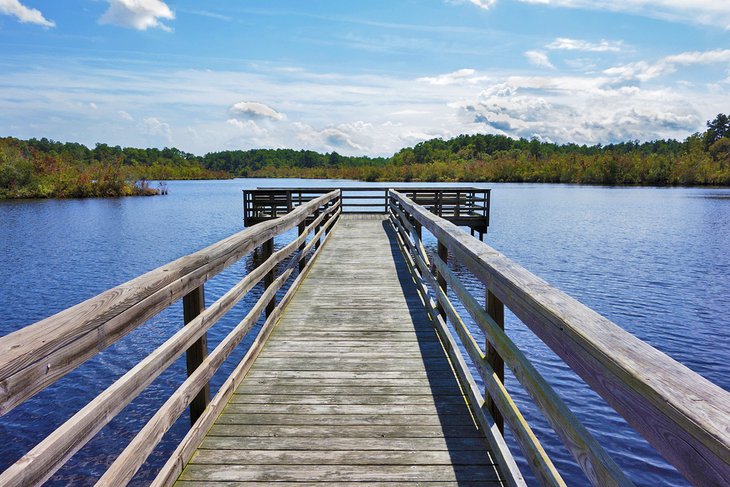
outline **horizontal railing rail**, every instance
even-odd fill
[[[167,464],[159,476],[166,486],[178,477],[169,473],[180,469],[178,462],[186,462],[192,452],[185,446],[209,428],[210,417],[216,417],[256,357],[281,312],[299,285],[341,212],[340,191],[334,190],[303,204],[284,216],[249,228],[202,250],[172,262],[44,320],[0,338],[0,402],[3,414],[60,378],[182,297],[185,318],[183,327],[0,475],[0,486],[36,485],[44,482],[177,359],[187,351],[188,377],[146,424],[100,479],[98,485],[120,486],[128,483],[175,421],[190,405],[192,428],[174,456],[177,461]],[[205,309],[203,285],[206,281],[256,248],[262,248],[262,262],[209,307]],[[265,290],[248,313],[209,355],[205,344],[207,331],[262,281]],[[266,320],[247,353],[213,399],[209,400],[208,384],[211,378],[265,311]],[[274,238],[298,225],[298,236],[278,251],[274,252]],[[296,276],[279,304],[275,295],[292,277]]]
[[[626,476],[504,331],[504,307],[508,308],[610,405],[682,474],[695,485],[730,485],[730,394],[726,391],[627,332],[589,308],[538,278],[487,245],[471,237],[452,223],[435,215],[397,190],[391,190],[389,211],[412,270],[430,307],[432,317],[456,367],[480,426],[491,431],[493,446],[504,445],[501,433],[503,420],[508,425],[533,472],[543,485],[564,485],[563,480],[505,388],[503,363],[509,367],[593,485],[633,485]],[[452,260],[464,267],[486,287],[486,306],[478,303],[447,263]],[[448,296],[447,289],[451,290],[487,338],[482,347],[473,336]],[[459,348],[459,342],[484,382],[486,391],[483,398],[473,389],[473,379]],[[437,255],[428,256],[422,243],[422,233],[425,228],[439,241]],[[447,321],[456,333],[454,338]]]
[[[469,226],[473,236],[476,231],[482,239],[489,225],[490,203],[491,189],[461,186],[451,187],[406,187],[397,190],[428,210],[459,225]],[[244,224],[248,226],[285,214],[294,208],[332,190],[332,188],[273,188],[262,187],[243,191]],[[388,213],[389,200],[387,187],[366,186],[341,187],[342,211],[346,213]]]

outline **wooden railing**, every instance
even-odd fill
[[[341,211],[340,191],[334,190],[303,204],[284,216],[247,229],[202,250],[179,259],[48,318],[0,338],[0,416],[57,380],[161,311],[182,298],[186,325],[0,475],[0,486],[36,485],[45,481],[178,358],[187,351],[189,376],[158,410],[100,479],[98,485],[119,486],[129,481],[168,430],[189,405],[193,427],[155,480],[155,485],[168,485],[173,482],[257,356],[282,310],[296,290]],[[265,260],[205,310],[203,283],[260,246]],[[205,344],[207,331],[260,281],[264,283],[265,291],[248,313],[209,355]],[[233,350],[245,337],[265,310],[266,320],[247,353],[210,402],[207,390],[210,379]],[[274,253],[274,238],[296,226],[299,230],[298,238]],[[276,294],[292,276],[296,276],[280,303],[275,303]],[[279,265],[290,256],[287,266]]]
[[[477,232],[482,239],[489,225],[491,189],[454,186],[452,187],[408,187],[397,190],[431,212],[458,225],[470,227],[472,233]],[[331,191],[332,188],[259,188],[243,191],[244,224],[248,226],[283,215],[300,205]],[[388,213],[388,187],[362,186],[360,187],[341,187],[342,211],[346,213]]]
[[[408,261],[477,419],[519,486],[521,478],[502,438],[502,420],[508,425],[534,474],[543,485],[566,485],[505,387],[503,363],[507,365],[538,407],[592,484],[597,486],[632,485],[630,481],[504,331],[504,306],[508,308],[692,483],[697,485],[730,486],[730,394],[537,277],[485,244],[473,238],[451,223],[433,214],[398,191],[389,192],[391,218]],[[456,261],[474,275],[485,287],[486,305],[480,305],[448,265],[449,260]],[[448,296],[450,289],[488,339],[483,346],[474,338]],[[478,389],[459,347],[459,342],[486,385],[484,396]],[[428,256],[422,243],[422,233],[425,228],[438,240],[437,255]],[[447,321],[456,332],[456,337],[451,333]]]

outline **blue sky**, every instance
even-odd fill
[[[493,133],[559,142],[604,143],[635,139],[680,138],[704,129],[706,120],[730,111],[730,2],[723,0],[367,0],[215,1],[183,0],[0,0],[0,136],[51,138],[55,140],[142,147],[174,146],[197,154],[227,149],[292,147],[352,154],[386,155],[431,137],[449,138],[462,133]]]

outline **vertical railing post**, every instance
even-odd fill
[[[487,290],[486,303],[487,311],[490,316],[503,331],[504,329],[504,305],[491,291]],[[489,365],[502,383],[504,383],[504,361],[497,351],[487,339],[486,348],[486,360]],[[488,392],[485,391],[486,400],[485,404],[500,432],[504,433],[504,420],[496,405],[490,396]]]
[[[205,309],[204,286],[202,284],[183,297],[183,316],[184,324],[187,325]],[[199,339],[190,346],[186,352],[187,375],[190,376],[206,358],[208,354],[207,343],[207,333],[204,333]],[[191,425],[195,424],[198,418],[202,415],[210,401],[210,389],[209,384],[206,384],[192,401],[189,405]]]
[[[272,237],[262,245],[262,263],[266,261],[274,252],[274,237]],[[264,277],[264,288],[267,289],[274,282],[276,270],[274,266]],[[266,310],[266,315],[269,316],[273,312],[276,305],[276,297],[272,296],[271,300],[267,303]]]
[[[300,253],[306,248],[306,238],[299,247],[298,250],[300,252],[299,269],[300,274],[306,265],[306,257]],[[306,220],[299,223],[298,228],[298,236],[301,236],[305,232],[306,226]]]
[[[319,217],[321,211],[318,207],[315,211],[313,216],[315,220]],[[317,241],[314,246],[315,250],[319,249],[319,248],[321,244],[321,238],[318,238]],[[320,223],[321,224],[317,225],[314,231],[315,235],[320,231],[322,224]]]
[[[438,256],[446,265],[448,261],[448,249],[439,239],[438,244]],[[437,281],[439,286],[443,291],[446,296],[447,293],[447,286],[445,278],[440,274],[442,273],[437,272]],[[446,319],[446,313],[443,307],[437,299],[437,309],[444,319]]]

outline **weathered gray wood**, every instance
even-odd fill
[[[463,397],[455,393],[451,395],[436,396],[428,395],[373,395],[365,394],[361,395],[349,394],[326,394],[274,395],[262,394],[258,395],[252,394],[234,394],[229,405],[238,404],[289,404],[336,405],[350,404],[357,405],[424,405],[463,404]],[[279,385],[284,389],[285,385]],[[424,381],[425,386],[429,384]]]
[[[201,285],[183,297],[183,318],[186,325],[189,323],[205,309],[205,300],[204,285]],[[186,364],[188,376],[192,375],[195,371],[206,358],[208,354],[207,337],[207,333],[204,333],[186,352]],[[210,401],[210,388],[207,382],[190,403],[190,420],[192,426],[202,414]]]
[[[672,464],[691,481],[699,485],[730,485],[730,394],[674,360],[620,328],[610,321],[532,274],[485,244],[474,239],[454,225],[429,213],[394,191],[392,195],[415,218],[449,249],[449,253],[472,272],[523,322],[553,350],[661,453]],[[583,469],[595,485],[605,485],[614,481],[609,478],[597,478],[591,469]]]
[[[382,465],[375,468],[371,465],[300,465],[296,466],[272,465],[260,465],[255,468],[250,465],[227,465],[224,469],[217,465],[204,465],[190,464],[181,475],[181,480],[232,481],[244,482],[255,481],[265,481],[270,482],[289,481],[322,482],[336,481],[359,482],[384,481],[417,482],[479,481],[487,485],[500,485],[500,480],[494,470],[481,465],[474,466],[454,465],[433,465],[429,466],[419,465],[417,469],[399,465]]]
[[[261,250],[262,248],[262,258],[265,260],[269,258],[274,252],[274,239],[273,237],[262,244]],[[276,272],[275,267],[265,275],[263,282],[264,289],[269,288],[274,281]],[[267,304],[266,309],[266,315],[270,316],[276,306],[276,298],[274,295]]]
[[[484,451],[466,450],[459,450],[457,455],[445,450],[437,451],[420,451],[415,449],[408,451],[370,451],[366,450],[328,451],[325,455],[317,451],[267,450],[226,450],[222,455],[220,451],[200,449],[194,459],[194,463],[200,465],[358,465],[494,465],[493,461]]]
[[[273,236],[280,234],[299,224],[316,208],[339,197],[339,191],[334,191],[297,208],[286,216],[245,230],[201,250],[172,262],[50,317],[0,338],[0,415],[4,415],[20,403],[57,380],[97,353],[110,345],[148,319],[209,279]]]
[[[187,325],[60,427],[0,476],[0,485],[22,485],[39,483],[46,479],[108,422],[143,389],[150,383],[186,349],[192,347],[220,317],[234,305],[271,269],[295,250],[300,241],[296,240],[272,256],[237,284],[207,310],[203,311],[204,306],[202,285],[189,293],[184,301],[184,314]],[[185,407],[196,392],[201,390],[207,382],[206,380],[186,396]],[[198,369],[192,376],[200,375]]]
[[[117,458],[97,483],[96,485],[114,487],[127,484],[152,451],[183,411],[189,400],[203,385],[207,384],[223,362],[253,326],[263,312],[270,304],[272,298],[288,279],[293,271],[291,267],[271,283],[247,315],[200,365],[157,411]]]
[[[271,425],[282,426],[286,425],[301,426],[400,426],[408,425],[413,426],[437,426],[441,427],[460,426],[468,426],[474,429],[474,423],[467,411],[459,410],[457,406],[451,405],[457,413],[442,412],[427,414],[398,414],[344,414],[340,412],[332,414],[253,413],[239,414],[232,412],[226,412],[218,418],[217,425]]]
[[[438,301],[441,305],[441,313],[451,321],[460,341],[484,382],[486,393],[491,400],[491,405],[507,419],[511,430],[533,472],[543,486],[566,486],[563,480],[529,425],[509,395],[503,383],[489,366],[484,354],[434,276],[430,272],[420,255],[411,255],[420,270],[422,276],[435,292]],[[489,413],[492,420],[492,426],[502,433],[489,408],[490,404],[486,400],[481,409]],[[451,337],[450,331],[443,326],[443,336]],[[441,269],[443,273],[446,266],[440,258],[436,261],[444,264]],[[411,252],[415,251],[415,247],[411,247]]]
[[[462,414],[469,418],[467,406],[463,401],[459,403],[448,402],[444,403],[418,404],[378,404],[374,405],[366,404],[270,404],[266,405],[258,404],[235,403],[229,404],[225,411],[226,414],[280,414],[303,415],[353,415],[357,416],[364,415],[405,415]],[[472,420],[467,424],[473,424]]]
[[[504,330],[504,305],[491,291],[487,290],[486,295],[487,312],[500,329]],[[498,380],[504,384],[504,362],[498,351],[494,347],[491,342],[487,339],[486,344],[486,361],[496,375]],[[500,430],[504,433],[504,420],[498,408],[490,396],[485,393],[486,401],[486,406],[491,415]]]
[[[539,373],[522,352],[505,334],[503,328],[493,319],[467,290],[454,273],[440,260],[435,260],[436,267],[440,269],[452,289],[487,337],[489,342],[506,362],[518,380],[543,412],[546,418],[578,463],[591,470],[609,469],[609,472],[593,476],[605,478],[612,476],[621,477],[620,469],[591,434],[586,429],[552,388]]]
[[[205,333],[218,319],[241,299],[270,269],[293,252],[299,244],[296,240],[276,253],[245,277],[211,306],[193,319],[182,329],[126,374],[118,380],[13,465],[0,475],[0,485],[22,485],[41,482],[46,479],[91,438],[142,390],[148,385],[180,355]]]
[[[405,481],[419,481],[498,479],[498,471],[467,406],[400,253],[382,220],[353,220],[343,217],[296,295],[292,299],[257,360],[208,434],[198,454],[193,457],[179,480],[194,478],[205,480],[222,479],[287,481],[289,474],[304,484],[318,481],[399,479]],[[370,474],[361,474],[358,468],[369,465]],[[339,269],[362,269],[366,272],[339,272]],[[434,453],[419,456],[421,448]],[[287,473],[287,468],[300,469],[299,473]],[[331,465],[340,473],[329,475]],[[305,453],[297,458],[295,450]],[[394,448],[399,453],[388,456]]]
[[[411,274],[417,283],[418,289],[424,299],[424,303],[439,335],[456,373],[458,379],[465,393],[474,417],[489,443],[502,471],[506,471],[505,480],[508,485],[515,487],[527,486],[524,479],[501,433],[492,419],[485,411],[483,406],[484,400],[476,384],[455,340],[451,334],[442,315],[437,308],[436,303],[429,295],[428,286],[415,261],[412,254],[417,256],[420,252],[424,252],[422,246],[414,244],[407,236],[403,237],[399,235],[398,242],[405,257]],[[402,227],[402,223],[395,213],[391,213],[391,222]],[[424,259],[418,259],[421,264],[425,264]],[[439,288],[437,284],[431,284],[435,289]],[[396,207],[395,202],[391,207]]]
[[[204,450],[230,451],[235,450],[280,450],[284,449],[292,451],[324,451],[328,452],[356,450],[363,451],[415,451],[419,452],[434,451],[441,451],[454,452],[454,457],[463,451],[472,451],[485,452],[485,443],[483,438],[475,437],[448,438],[444,437],[396,438],[381,437],[377,438],[369,438],[367,442],[357,437],[310,438],[304,437],[246,437],[224,436],[207,436],[203,441],[200,448]]]
[[[186,435],[150,485],[154,487],[168,486],[173,484],[205,436],[211,426],[224,409],[228,401],[248,372],[269,338],[282,312],[300,287],[320,253],[318,249],[299,274],[289,288],[279,304],[265,322],[246,354],[223,384],[201,418]],[[337,207],[333,207],[334,215],[325,225],[315,237],[320,236],[325,229],[331,229],[339,220],[340,211]],[[308,253],[316,240],[312,240],[300,255],[301,258]],[[330,237],[329,233],[322,241],[322,250]],[[312,226],[318,223],[316,219]]]

